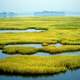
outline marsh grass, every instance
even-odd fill
[[[47,46],[43,47],[42,51],[47,52],[51,54],[58,54],[64,52],[69,52],[80,51],[80,45],[63,45],[59,47],[57,47],[53,45],[54,46]]]
[[[0,45],[0,49],[3,49],[5,45]]]
[[[51,16],[47,17],[36,17],[18,18],[6,18],[0,19],[0,30],[18,30],[35,29],[43,29],[46,31],[42,32],[38,32],[40,33],[35,32],[29,33],[31,32],[27,32],[20,33],[22,32],[16,33],[0,33],[0,48],[4,48],[3,51],[4,52],[8,54],[33,54],[39,51],[48,52],[51,54],[53,54],[70,51],[79,51],[80,49],[80,17],[54,17]],[[76,68],[80,68],[80,56],[45,56],[31,56],[23,55],[25,56],[19,55],[18,56],[10,57],[4,59],[0,59],[0,73],[18,74],[23,74],[27,75],[28,74],[53,74],[67,71],[68,70],[74,69]],[[44,47],[38,49],[30,47],[21,47],[23,46],[17,47],[13,47],[15,46],[9,47],[4,47],[8,44],[23,44],[26,43],[40,43],[44,45]],[[47,46],[50,44],[56,44],[54,43],[71,44],[71,45],[64,45],[58,48],[53,45],[54,46]],[[72,45],[74,44],[76,44],[77,45]]]
[[[37,50],[39,49],[31,47],[27,47],[23,46],[24,47],[20,46],[12,46],[8,47],[4,47],[3,49],[3,53],[12,54],[20,54],[24,55],[25,54],[30,55],[35,53],[39,51]]]
[[[17,44],[32,43],[40,43],[44,45],[48,44],[57,43],[67,44],[76,45],[80,44],[80,30],[54,30],[56,29],[52,30],[54,29],[50,30],[49,30],[45,32],[38,32],[40,33],[32,32],[33,33],[28,32],[28,33],[25,32],[21,33],[23,32],[15,33],[0,33],[0,43],[1,45],[10,44]],[[73,32],[75,31],[75,33]]]
[[[54,45],[43,46],[43,48],[37,48],[25,46],[17,46],[14,45],[10,46],[5,46],[3,49],[3,53],[10,54],[29,54],[27,55],[36,54],[38,52],[44,52],[45,53],[46,52],[50,54],[59,54],[65,52],[69,52],[80,51],[80,45],[64,45],[57,47]]]
[[[39,56],[16,56],[14,57],[9,57],[5,59],[1,59],[0,62],[0,71],[5,72],[3,73],[18,74],[26,74],[24,75],[31,74],[54,74],[62,72],[64,72],[71,69],[80,68],[80,56],[49,56],[45,57],[41,56],[37,57]]]
[[[50,27],[52,28],[50,29],[54,28],[59,29],[79,29],[80,23],[79,25],[80,17],[56,17],[50,16],[46,17],[44,16],[42,17],[29,17],[19,18],[21,17],[15,18],[6,18],[0,19],[0,29],[26,29],[32,27],[38,28],[42,28],[46,29]]]
[[[32,29],[36,29],[45,30],[44,32],[40,32],[38,33],[34,32],[30,33],[31,32],[24,33],[26,32],[20,33],[21,32],[17,33],[0,33],[0,44],[4,45],[7,44],[17,44],[21,43],[19,44],[30,43],[42,43],[44,46],[46,42],[47,44],[51,43],[55,43],[59,42],[65,44],[80,44],[80,17],[54,17],[50,16],[46,17],[42,16],[44,17],[30,17],[18,18],[20,17],[16,18],[6,18],[0,19],[0,29],[9,30],[21,30]]]

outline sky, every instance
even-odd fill
[[[22,13],[27,12],[43,11],[45,10],[50,11],[59,11],[74,12],[80,12],[80,0],[0,0],[0,11],[10,11]]]

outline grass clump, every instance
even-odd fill
[[[0,49],[3,49],[4,47],[4,45],[0,45]]]
[[[56,54],[64,52],[69,52],[76,51],[80,51],[80,45],[63,45],[59,47],[53,46],[46,46],[42,48],[42,51],[47,52],[51,54]]]
[[[47,57],[39,56],[40,57],[36,56],[17,56],[13,57],[9,57],[5,59],[0,60],[0,71],[5,72],[3,73],[16,74],[26,74],[24,75],[31,74],[53,74],[57,73],[64,72],[70,69],[80,68],[80,56],[45,56]]]
[[[3,48],[3,53],[12,54],[24,54],[22,55],[27,54],[29,54],[27,55],[33,54],[39,51],[38,50],[38,49],[31,47],[27,47],[23,46],[25,47],[19,46],[8,46]]]
[[[20,46],[16,45],[18,46],[13,45],[11,46],[6,46],[3,48],[3,52],[9,54],[29,54],[27,55],[35,54],[37,52],[46,52],[50,54],[58,54],[64,52],[69,52],[76,51],[80,51],[80,45],[69,45],[55,46],[53,45],[43,46],[43,48],[37,48],[25,46]]]

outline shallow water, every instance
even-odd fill
[[[29,47],[40,48],[44,47],[40,44],[17,44],[15,45],[8,45],[5,47],[16,46],[20,46],[23,47],[21,46]]]
[[[79,55],[80,57],[80,51],[76,51],[74,52],[67,52],[56,54],[50,54],[46,52],[38,52],[32,55],[41,56],[78,56]]]
[[[0,59],[3,58],[9,57],[8,56],[8,55],[3,53],[1,49],[0,51]]]
[[[57,43],[53,46],[60,47],[64,45],[60,43]]]
[[[51,56],[49,53],[45,52],[38,52],[32,55],[36,56]]]
[[[0,75],[0,80],[80,80],[80,69],[72,71],[67,71],[66,73],[62,73],[55,75],[47,75],[45,76],[46,75],[40,76],[24,76],[26,77],[20,76],[12,76]]]
[[[42,44],[16,44],[14,45],[6,45],[6,47],[15,46],[20,46],[23,47],[21,46],[30,47],[39,48],[43,48]],[[60,47],[63,45],[59,43],[58,43],[53,46]],[[52,46],[54,45],[49,45]]]
[[[51,44],[47,46],[53,46],[58,47],[58,48],[63,46],[63,44],[59,43],[55,43],[57,44]]]
[[[46,30],[34,29],[28,29],[26,30],[0,30],[0,33],[4,33],[8,32],[12,33],[23,32],[42,32]]]
[[[36,56],[76,56],[80,55],[80,51],[76,51],[78,52],[66,52],[58,54],[50,54],[46,52],[38,52],[34,54],[31,55]],[[0,58],[4,58],[9,57],[16,56],[20,55],[18,56],[22,55],[20,54],[9,55],[2,52],[2,50],[0,50]]]
[[[58,54],[54,55],[57,56],[78,56],[79,55],[80,57],[80,51],[76,51],[74,52],[65,52]]]

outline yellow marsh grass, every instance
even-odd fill
[[[42,51],[49,52],[50,54],[54,54],[59,53],[66,52],[79,51],[80,51],[80,45],[63,45],[59,47],[57,47],[53,45],[51,46],[44,46],[46,47],[42,48]]]
[[[56,29],[52,30],[54,29],[43,32],[37,32],[39,33],[35,32],[29,33],[31,32],[26,33],[22,32],[24,33],[19,32],[21,33],[0,33],[0,44],[4,44],[2,45],[8,44],[15,43],[13,44],[22,43],[43,43],[41,44],[46,43],[57,43],[57,42],[65,44],[80,44],[80,30],[63,30],[59,29],[61,30],[54,30]]]
[[[40,57],[36,56],[16,56],[14,57],[9,57],[5,59],[1,59],[0,62],[0,71],[5,72],[3,73],[7,72],[13,74],[27,74],[25,75],[30,74],[51,74],[63,72],[70,69],[80,68],[80,56],[45,56],[47,57],[39,56]]]
[[[13,29],[11,30],[16,29],[27,29],[31,28],[38,29],[47,29],[47,31],[43,32],[35,33],[37,32],[31,33],[0,33],[0,44],[6,44],[15,43],[13,44],[20,43],[46,43],[44,42],[50,43],[54,43],[59,42],[65,44],[80,44],[80,17],[54,17],[50,16],[46,17],[42,16],[44,17],[30,17],[18,18],[20,17],[16,18],[6,18],[0,19],[0,29]]]
[[[39,48],[37,49],[32,47],[28,47],[24,46],[26,47],[22,46],[18,46],[12,45],[14,46],[10,46],[6,47],[6,45],[3,49],[3,52],[9,54],[24,54],[22,55],[26,54],[30,55],[35,53],[38,52],[47,52],[51,54],[58,54],[64,52],[69,52],[76,51],[80,51],[80,45],[63,45],[59,47],[53,46],[55,45],[47,46],[43,46],[43,48]]]
[[[16,18],[6,18],[0,19],[0,29],[26,29],[31,27],[42,28],[52,29],[53,28],[59,28],[63,29],[72,28],[72,29],[79,28],[80,24],[79,25],[80,21],[80,17],[52,17],[54,16],[48,17],[43,17],[45,16],[41,17],[30,17],[18,18],[20,17]]]
[[[5,47],[3,48],[3,52],[9,54],[21,54],[25,55],[23,54],[29,54],[27,55],[33,54],[39,51],[38,50],[38,49],[31,47],[27,47],[23,46],[25,47],[19,46],[11,46],[9,47]]]

